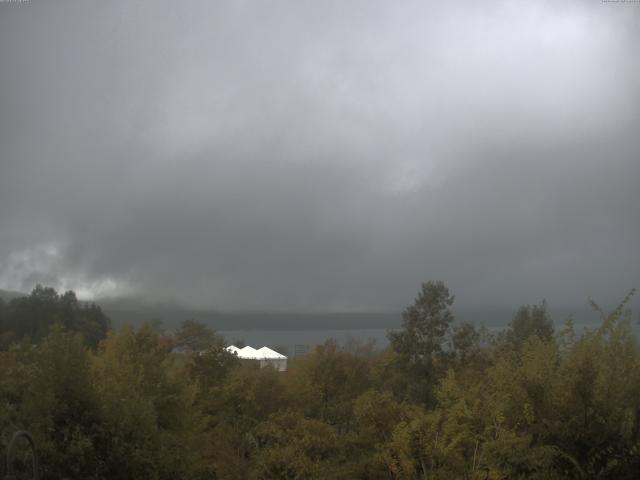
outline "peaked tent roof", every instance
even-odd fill
[[[257,350],[253,348],[250,346],[246,346],[241,349],[239,349],[237,353],[240,358],[254,359],[257,358]]]
[[[261,358],[274,359],[286,359],[287,357],[265,346],[264,346],[256,351]]]
[[[233,345],[227,347],[227,351],[234,353],[240,358],[247,359],[286,359],[287,357],[278,353],[271,349],[265,346],[257,350],[249,346],[246,346],[241,349],[239,349]]]

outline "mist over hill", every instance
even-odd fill
[[[19,298],[25,296],[26,294],[17,291],[5,290],[0,289],[0,299],[1,299],[7,302],[15,298]]]
[[[402,312],[290,312],[257,311],[249,312],[224,312],[213,309],[196,309],[174,302],[152,302],[136,297],[123,297],[91,300],[100,306],[111,321],[114,327],[125,325],[139,326],[150,321],[160,322],[163,327],[170,330],[176,329],[183,320],[191,319],[202,323],[217,331],[260,330],[366,330],[395,329],[400,327],[402,320]],[[457,321],[483,325],[492,330],[497,330],[506,326],[520,305],[515,304],[511,307],[495,306],[466,306],[458,307],[454,303],[453,310]],[[592,327],[600,323],[600,317],[585,301],[583,305],[557,307],[549,306],[551,316],[556,326],[562,325],[570,317],[576,325]],[[0,290],[0,298],[6,302],[28,295],[24,292]]]
[[[222,312],[211,309],[193,309],[174,303],[151,303],[132,298],[96,300],[116,326],[126,324],[138,325],[147,321],[160,320],[166,328],[175,329],[183,320],[192,319],[203,323],[216,330],[294,330],[317,329],[360,329],[364,328],[377,329],[395,328],[401,324],[401,312],[384,312],[362,313],[340,312],[309,313],[273,312]]]
[[[139,299],[128,298],[124,299],[106,299],[97,301],[116,326],[127,324],[138,325],[151,320],[160,320],[165,327],[171,329],[176,328],[183,320],[192,319],[203,323],[216,330],[349,330],[372,329],[394,329],[400,327],[402,319],[402,312],[365,312],[361,313],[345,312],[296,313],[288,312],[222,312],[214,310],[192,309],[173,303],[149,303]],[[514,304],[512,308],[483,306],[454,308],[457,321],[467,321],[493,329],[505,327],[520,306]],[[586,303],[582,305],[555,308],[551,306],[550,311],[555,324],[560,325],[570,317],[577,325],[592,325],[599,322],[599,317]]]

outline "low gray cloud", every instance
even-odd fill
[[[0,3],[0,288],[29,289],[38,281],[96,296],[132,294],[227,310],[397,310],[411,301],[422,280],[445,279],[464,305],[514,305],[546,298],[555,305],[583,304],[588,294],[611,303],[639,284],[640,116],[640,10],[632,5],[595,2],[315,2],[46,2]]]

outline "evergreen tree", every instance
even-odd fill
[[[403,313],[402,330],[395,332],[391,331],[388,335],[392,348],[398,354],[399,367],[405,370],[407,374],[407,382],[406,389],[410,398],[428,405],[433,403],[433,390],[440,374],[444,371],[444,367],[447,354],[445,350],[445,341],[454,317],[450,308],[454,300],[445,284],[440,281],[430,281],[423,284],[420,292],[413,305],[409,306]]]

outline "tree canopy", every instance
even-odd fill
[[[110,326],[110,322],[99,306],[93,303],[80,302],[73,291],[68,291],[60,295],[55,289],[39,285],[27,296],[15,298],[0,307],[0,347],[9,345],[13,340],[25,337],[36,342],[47,336],[53,325],[59,324],[70,330],[81,334],[87,344],[92,347],[96,347],[100,341],[104,339]]]
[[[32,433],[41,454],[42,479],[225,479],[236,480],[319,479],[405,480],[424,479],[636,479],[640,470],[640,345],[623,302],[594,329],[578,330],[570,320],[555,331],[545,303],[519,308],[505,331],[493,337],[473,324],[455,322],[452,311],[453,297],[443,282],[425,282],[414,303],[405,310],[403,328],[390,334],[390,347],[376,350],[369,345],[341,345],[331,339],[303,357],[291,360],[286,373],[229,355],[222,338],[205,326],[188,320],[174,335],[161,331],[154,324],[110,330],[96,345],[87,341],[76,296],[41,288],[21,303],[10,302],[2,307],[44,316],[26,321],[31,333],[7,336],[6,323],[2,324],[5,343],[0,350],[0,442],[4,447],[12,432],[24,428]],[[66,311],[62,305],[76,305]]]

